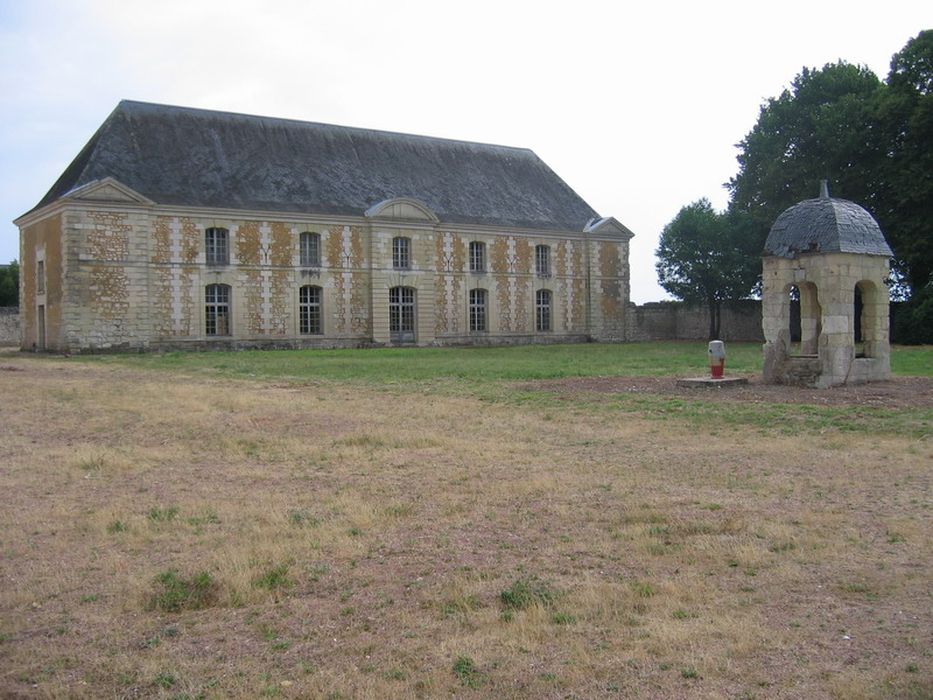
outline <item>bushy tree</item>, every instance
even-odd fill
[[[19,266],[17,262],[13,261],[8,266],[0,267],[0,307],[7,306],[18,306],[19,300]]]
[[[829,180],[831,194],[853,200],[872,211],[876,197],[881,138],[875,110],[884,86],[869,69],[842,61],[816,69],[804,68],[780,96],[768,100],[761,108],[757,123],[738,145],[739,172],[726,184],[731,196],[730,209],[746,213],[755,224],[755,234],[763,246],[769,228],[782,211],[800,201],[818,196],[820,179]]]
[[[729,215],[716,212],[708,200],[704,198],[683,208],[663,230],[656,253],[658,260],[656,266],[660,285],[674,297],[689,302],[706,304],[710,316],[709,339],[717,339],[720,335],[721,306],[723,302],[747,297],[758,279],[760,265],[757,255],[749,250],[748,219],[740,214]]]
[[[926,30],[908,42],[906,46],[892,58],[885,95],[878,108],[878,116],[883,132],[885,152],[880,174],[877,217],[895,254],[895,267],[911,291],[917,294],[933,285],[933,30]]]

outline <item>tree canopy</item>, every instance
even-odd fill
[[[710,265],[729,265],[744,272],[740,276],[723,267],[718,278],[734,280],[718,288],[717,299],[740,298],[748,293],[746,272],[750,266],[760,273],[760,256],[770,227],[781,212],[800,201],[818,196],[820,180],[828,180],[831,195],[856,202],[874,215],[894,252],[892,275],[895,297],[910,298],[912,306],[901,325],[915,323],[909,319],[929,318],[933,291],[933,84],[933,30],[923,30],[892,57],[887,78],[883,82],[868,68],[841,61],[818,68],[803,68],[784,92],[765,102],[751,131],[738,144],[738,173],[725,184],[731,196],[726,216],[716,214],[704,199],[684,208],[666,228],[658,252],[659,284],[675,297],[697,301],[709,295]],[[682,237],[688,222],[705,242],[693,252],[665,243],[665,236]],[[727,251],[720,260],[708,254],[717,245]],[[909,337],[933,338],[931,328],[920,334],[910,330]],[[746,259],[737,263],[733,256],[745,250]]]
[[[14,261],[6,266],[0,266],[0,307],[9,306],[18,306],[19,300],[19,267],[18,262]]]
[[[661,286],[673,296],[684,301],[706,304],[710,315],[709,338],[714,339],[720,336],[720,312],[722,302],[747,296],[755,285],[759,271],[758,259],[748,248],[747,229],[741,216],[731,216],[716,212],[705,197],[683,208],[663,230],[656,253],[658,260],[656,266]]]
[[[887,81],[883,83],[867,68],[842,61],[816,69],[804,68],[783,93],[762,105],[757,123],[738,145],[739,172],[726,184],[731,194],[730,209],[747,213],[756,223],[754,235],[763,243],[770,225],[783,210],[802,200],[817,196],[819,180],[829,180],[831,194],[860,203],[877,219],[895,253],[894,268],[909,293],[930,285],[933,268],[933,156],[933,44],[933,31],[927,30],[910,40],[902,50],[893,56]]]

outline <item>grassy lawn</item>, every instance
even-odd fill
[[[403,348],[352,350],[258,351],[189,353],[181,352],[134,355],[80,356],[82,361],[166,370],[215,374],[234,377],[257,377],[385,384],[410,383],[423,384],[443,380],[462,380],[473,383],[599,376],[681,376],[702,375],[707,372],[707,344],[702,342],[594,344],[479,348]],[[895,347],[892,356],[892,369],[895,374],[933,377],[933,347]],[[762,360],[761,345],[756,343],[730,343],[727,347],[727,371],[738,374],[760,373]]]
[[[0,422],[5,453],[0,465],[0,697],[336,698],[929,698],[932,688],[930,583],[933,574],[930,409],[689,398],[650,391],[630,393],[567,392],[528,384],[536,378],[674,376],[704,373],[705,343],[481,349],[171,354],[61,359],[7,354],[0,363]],[[931,348],[896,350],[898,372],[929,374]],[[730,343],[729,370],[759,372],[760,347]]]

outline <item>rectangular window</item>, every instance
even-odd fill
[[[536,330],[542,332],[551,330],[551,292],[548,290],[538,290],[536,293]]]
[[[390,332],[406,340],[413,337],[415,326],[414,289],[409,287],[392,287],[389,294],[389,312]]]
[[[487,295],[486,290],[482,289],[471,289],[469,295],[469,330],[472,332],[484,332],[487,330],[486,312],[487,303],[486,305]]]
[[[471,272],[484,272],[486,268],[485,253],[485,244],[478,241],[472,241],[469,245],[469,264]]]
[[[300,288],[299,307],[299,329],[301,334],[322,334],[322,320],[321,305],[322,291],[321,287],[315,286],[303,286]]]
[[[206,264],[211,265],[229,265],[229,258],[228,231],[222,228],[212,228],[205,229],[205,250]]]
[[[205,330],[207,336],[230,336],[230,286],[221,284],[211,284],[206,287],[205,302]]]
[[[550,260],[550,250],[549,246],[543,245],[538,245],[535,250],[536,275],[539,277],[551,277]]]
[[[45,293],[45,260],[41,260],[37,262],[37,267],[36,288],[38,293]]]
[[[397,237],[393,239],[393,268],[398,269],[410,269],[410,239],[406,237]]]
[[[300,234],[300,265],[304,267],[319,267],[321,258],[320,252],[320,233],[304,232]]]

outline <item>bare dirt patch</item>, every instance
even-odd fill
[[[844,406],[900,409],[933,407],[933,378],[921,377],[895,377],[888,381],[859,385],[835,387],[828,389],[815,389],[763,384],[757,376],[751,376],[748,384],[724,387],[679,387],[675,378],[639,377],[599,377],[566,379],[522,384],[527,388],[535,388],[571,394],[584,393],[621,393],[654,394],[706,400],[764,403],[787,403],[826,406]]]

